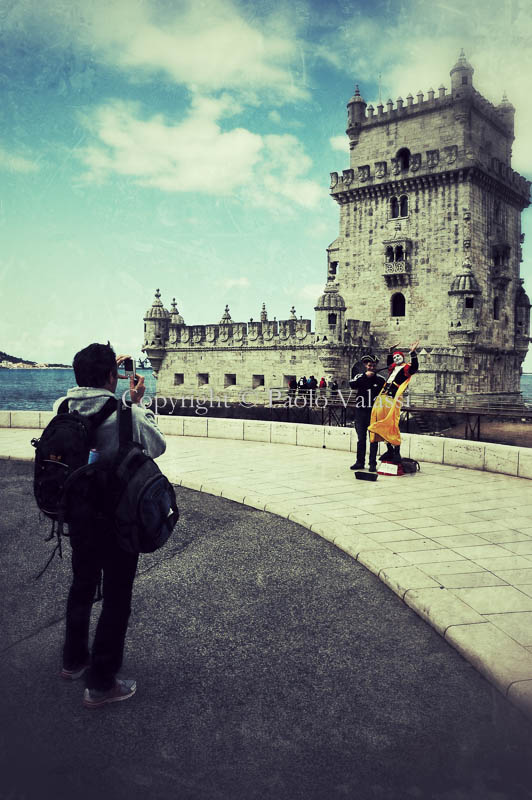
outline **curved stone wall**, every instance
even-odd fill
[[[348,428],[277,422],[183,416],[157,416],[157,422],[162,432],[168,435],[206,437],[287,444],[356,452],[357,437],[354,428]],[[412,434],[402,434],[403,440],[401,448],[402,455],[421,461],[456,466],[532,479],[532,448],[520,447],[443,437]],[[0,411],[0,427],[43,429],[54,414],[50,411]]]

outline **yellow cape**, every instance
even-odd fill
[[[372,409],[371,420],[368,430],[370,433],[370,442],[374,442],[385,441],[392,445],[400,445],[401,440],[399,426],[400,415],[402,404],[402,396],[411,379],[409,376],[398,388],[395,397],[384,394],[382,389],[375,401]]]

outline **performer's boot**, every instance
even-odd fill
[[[395,454],[394,450],[394,446],[389,443],[387,443],[387,449],[384,454],[382,454],[379,458],[379,460],[384,461],[394,461]]]
[[[370,443],[369,452],[369,472],[377,472],[377,458],[378,442],[373,442],[375,443]]]
[[[400,449],[400,445],[396,446],[393,446],[393,461],[400,464],[401,460]]]

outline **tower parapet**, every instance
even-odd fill
[[[345,318],[345,303],[333,281],[328,282],[316,305],[316,332],[313,332],[311,319],[297,318],[293,305],[287,319],[269,319],[264,303],[258,320],[245,323],[233,320],[227,305],[218,324],[186,325],[173,300],[169,336],[145,341],[143,349],[149,357],[158,379],[158,394],[171,396],[177,386],[183,391],[193,394],[204,387],[217,391],[243,392],[252,388],[258,391],[287,386],[291,378],[308,375],[335,377],[341,385],[361,351],[371,348],[370,323]],[[150,322],[167,319],[158,290],[155,301],[146,318]]]

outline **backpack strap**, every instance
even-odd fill
[[[95,429],[101,425],[116,409],[116,402],[115,398],[109,398],[102,408],[94,414],[88,416],[83,414],[82,416],[89,421],[93,429]],[[58,407],[57,414],[62,414],[69,413],[69,398],[65,398]]]
[[[130,405],[123,406],[121,398],[120,400],[119,398],[117,406],[118,428],[118,436],[120,445],[133,440],[132,419],[132,409]]]

